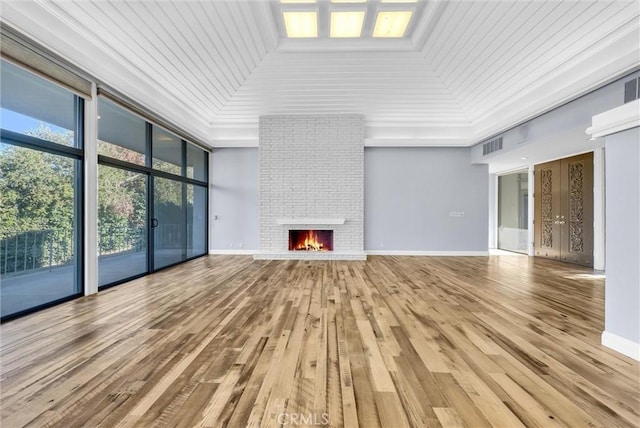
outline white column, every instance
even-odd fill
[[[604,137],[606,150],[606,181],[605,221],[606,235],[605,323],[605,329],[602,334],[602,344],[623,354],[640,361],[640,269],[638,261],[640,257],[640,147],[640,100],[636,100],[592,117],[592,126],[586,130],[593,138]]]
[[[85,228],[84,241],[84,283],[85,295],[97,294],[98,290],[98,216],[98,182],[97,145],[97,89],[95,83],[92,83],[92,98],[85,100],[85,104],[84,177],[84,224]]]

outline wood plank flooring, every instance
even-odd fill
[[[370,257],[367,262],[319,261],[257,261],[241,256],[207,256],[150,276],[1,325],[1,427],[41,426],[70,427],[246,427],[324,426],[343,427],[566,427],[640,427],[639,363],[602,347],[604,279],[591,270],[548,260],[508,256],[474,257]]]

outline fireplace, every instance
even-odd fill
[[[333,251],[333,230],[289,230],[289,251]]]

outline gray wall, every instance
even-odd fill
[[[379,148],[367,147],[365,153],[365,251],[488,251],[488,192],[489,182],[487,165],[471,165],[469,148]],[[451,217],[450,212],[464,212],[464,217]]]
[[[608,136],[605,138],[606,157],[606,253],[607,261],[605,291],[605,331],[640,344],[640,142],[640,127]]]
[[[211,215],[211,235],[210,250],[258,250],[258,148],[224,148],[214,150],[211,156]]]

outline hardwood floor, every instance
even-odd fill
[[[39,426],[82,427],[168,426],[241,427],[304,426],[371,427],[600,426],[640,426],[639,364],[599,345],[603,325],[603,279],[591,270],[547,260],[508,256],[457,258],[415,257],[370,257],[368,262],[255,261],[243,256],[207,256],[168,270],[2,325],[1,330],[1,427]]]

